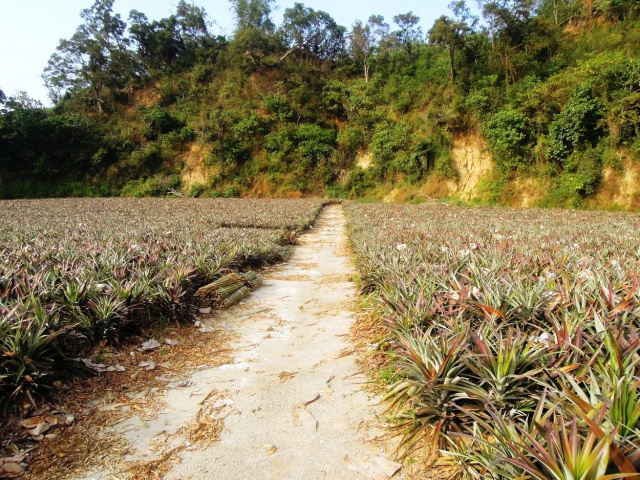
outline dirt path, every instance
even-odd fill
[[[400,465],[390,462],[375,440],[381,435],[376,417],[380,412],[378,401],[362,389],[365,378],[356,364],[348,336],[355,315],[356,289],[350,277],[355,273],[348,249],[342,207],[328,206],[312,232],[303,236],[290,261],[266,272],[265,283],[246,302],[216,316],[206,326],[210,328],[226,328],[235,336],[233,362],[217,368],[202,368],[183,381],[181,388],[168,389],[163,410],[152,419],[131,418],[116,428],[132,443],[135,453],[126,460],[156,461],[165,458],[164,479],[387,479]],[[105,478],[109,472],[94,472],[85,478]],[[220,440],[210,444],[206,442],[217,432]]]

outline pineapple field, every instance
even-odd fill
[[[247,271],[288,258],[296,236],[312,224],[322,208],[323,200],[313,200],[145,199],[56,199],[2,201],[3,223],[0,227],[0,388],[0,400],[5,413],[16,404],[27,404],[36,409],[40,398],[50,393],[54,382],[70,375],[90,373],[78,359],[98,345],[117,344],[155,324],[191,322],[204,292],[197,296],[198,289],[228,274]],[[245,291],[255,283],[255,274],[235,279],[246,282]],[[219,298],[223,304],[233,299]]]
[[[460,479],[572,479],[637,478],[640,471],[640,435],[639,342],[640,312],[640,215],[595,212],[465,208],[442,205],[389,205],[348,203],[345,207],[364,292],[373,292],[375,314],[384,325],[379,349],[384,352],[385,364],[380,377],[385,382],[393,427],[402,436],[401,451],[410,455],[423,446],[440,453],[437,463]]]
[[[0,240],[0,393],[5,421],[41,414],[43,405],[56,405],[61,385],[74,384],[72,378],[93,375],[111,382],[92,362],[105,347],[133,355],[127,369],[153,367],[178,372],[177,362],[201,341],[199,336],[170,357],[150,354],[139,343],[160,327],[199,325],[202,332],[226,331],[204,342],[198,358],[211,355],[210,346],[227,335],[224,358],[214,365],[189,363],[197,372],[187,378],[152,374],[131,388],[155,387],[147,397],[165,398],[156,385],[169,380],[195,401],[158,402],[156,412],[136,428],[146,444],[158,445],[156,418],[170,418],[176,408],[192,409],[196,423],[177,423],[157,461],[135,455],[135,448],[119,436],[120,424],[100,423],[132,459],[146,459],[138,476],[93,463],[91,469],[121,478],[174,478],[219,469],[219,478],[239,478],[240,472],[274,468],[272,479],[300,470],[311,477],[330,463],[332,478],[360,478],[356,473],[390,479],[402,465],[380,455],[379,437],[403,459],[406,476],[419,465],[417,478],[521,480],[587,480],[640,477],[640,215],[630,213],[472,207],[434,203],[415,205],[346,202],[328,207],[325,200],[149,199],[85,199],[4,201]],[[46,470],[55,478],[76,478],[82,453],[72,453],[77,437],[69,436],[67,458],[61,468],[59,453],[31,454],[34,465],[13,467],[34,478]],[[354,353],[367,365],[377,398],[361,392],[363,364],[355,361]],[[351,430],[335,435],[349,421],[377,433],[365,442]],[[19,459],[38,444],[20,441]],[[110,411],[105,399],[92,399],[96,411]],[[224,437],[245,446],[231,450],[218,440]],[[186,448],[194,437],[206,440],[206,447]],[[57,441],[44,439],[40,449],[53,451]],[[236,403],[252,414],[264,412],[259,418],[233,409]],[[223,421],[231,413],[238,417],[228,428]],[[75,429],[93,422],[86,414]],[[191,431],[183,446],[176,437]],[[305,434],[305,419],[314,434]]]

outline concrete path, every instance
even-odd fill
[[[355,316],[356,288],[351,279],[355,272],[347,242],[345,217],[340,206],[333,205],[326,208],[311,233],[303,235],[290,260],[265,273],[265,283],[242,304],[219,314],[209,321],[209,328],[227,327],[234,336],[234,363],[197,371],[186,380],[182,388],[167,390],[165,408],[153,419],[142,423],[134,417],[118,427],[137,451],[128,460],[150,460],[175,451],[163,479],[272,479],[388,479],[401,465],[391,462],[375,440],[381,435],[377,418],[381,411],[379,400],[363,390],[366,379],[356,364],[348,335]],[[194,419],[200,422],[207,419],[211,433],[218,421],[219,441],[208,444],[197,434]],[[162,450],[157,448],[160,436],[164,441]],[[84,478],[100,478],[95,474]]]

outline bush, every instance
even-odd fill
[[[271,95],[263,95],[262,100],[263,108],[267,111],[275,115],[278,120],[283,121],[288,121],[293,115],[293,109],[286,97],[280,94],[273,94]]]
[[[282,158],[294,150],[295,144],[295,136],[296,132],[294,126],[289,124],[285,124],[276,131],[268,134],[265,137],[264,146],[267,152],[272,153],[277,158]]]
[[[351,157],[355,157],[358,151],[366,145],[365,137],[362,129],[354,125],[350,124],[338,133],[337,140],[338,148]]]
[[[253,113],[250,116],[239,121],[231,128],[232,137],[235,144],[234,146],[236,158],[240,157],[244,159],[248,158],[252,149],[258,144],[259,137],[265,132],[265,126],[263,120]]]
[[[150,142],[140,149],[133,152],[128,160],[123,161],[120,165],[121,169],[125,171],[128,176],[150,175],[159,165],[162,161],[161,149],[156,142]]]
[[[580,152],[575,152],[565,161],[565,165],[563,171],[559,175],[555,175],[552,184],[552,188],[542,206],[562,206],[576,208],[581,206],[585,197],[595,192],[602,178],[602,154],[601,149],[597,149],[590,149]]]
[[[141,179],[129,181],[122,189],[121,196],[132,197],[165,196],[169,194],[171,190],[179,190],[181,181],[179,175],[158,175],[142,180]]]
[[[377,125],[371,141],[370,148],[374,156],[372,166],[377,177],[381,179],[385,176],[388,170],[398,170],[402,171],[407,167],[406,163],[401,160],[396,162],[395,169],[392,164],[397,158],[401,152],[405,152],[410,147],[411,141],[410,131],[407,125],[400,122],[387,121]]]
[[[444,179],[454,179],[459,177],[459,174],[455,167],[453,160],[449,152],[442,154],[437,156],[435,161],[434,172],[439,176]]]
[[[327,82],[322,91],[322,102],[326,109],[334,113],[340,117],[344,115],[345,111],[343,103],[348,96],[348,88],[342,81],[336,80],[331,80]]]
[[[336,136],[335,130],[324,128],[319,125],[304,123],[297,128],[296,139],[298,143],[296,151],[301,161],[301,166],[305,167],[315,165],[321,160],[329,158],[333,152],[335,144]]]
[[[366,192],[366,191],[375,186],[375,182],[372,181],[367,172],[360,167],[357,166],[349,172],[345,180],[343,188],[344,193],[349,197],[354,198],[363,196]]]
[[[190,188],[188,194],[188,196],[194,198],[198,197],[204,192],[205,188],[205,186],[200,184],[192,184]]]
[[[527,165],[527,149],[528,137],[526,125],[527,119],[525,115],[517,110],[510,109],[501,111],[491,117],[484,127],[484,132],[495,162],[501,167],[509,169],[521,167]]]
[[[167,110],[159,106],[155,106],[144,111],[141,117],[145,125],[144,130],[145,137],[149,139],[157,138],[160,134],[165,134],[184,127],[185,124],[172,116]]]
[[[237,187],[232,185],[227,187],[223,195],[226,198],[237,198],[241,196],[240,192]]]
[[[603,116],[603,104],[599,99],[593,98],[589,89],[585,87],[579,87],[572,95],[560,114],[556,116],[549,129],[548,148],[548,154],[550,158],[562,163],[577,150],[589,146],[594,146],[604,133]]]

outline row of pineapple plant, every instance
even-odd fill
[[[17,404],[37,404],[38,398],[51,392],[55,380],[87,372],[77,357],[88,354],[96,345],[117,344],[157,324],[191,322],[199,302],[195,295],[198,289],[221,277],[239,272],[245,281],[240,292],[225,297],[219,306],[226,306],[236,301],[258,285],[261,278],[250,270],[286,259],[290,252],[291,233],[304,230],[322,208],[322,201],[253,201],[247,206],[240,201],[177,199],[67,199],[58,200],[2,202],[4,221],[0,228],[0,404],[5,411]],[[236,213],[241,220],[251,216],[251,227],[220,227]]]
[[[386,395],[394,427],[402,436],[401,451],[407,455],[427,444],[440,451],[438,463],[449,465],[460,479],[571,479],[640,478],[640,277],[640,215],[618,213],[468,208],[439,205],[371,205],[350,203],[346,205],[351,237],[360,270],[362,289],[377,298],[377,311],[386,329],[387,367],[394,372]]]

